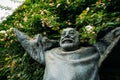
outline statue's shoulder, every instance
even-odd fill
[[[79,49],[84,50],[95,50],[95,47],[93,46],[84,46],[86,47],[82,47]]]
[[[46,51],[47,53],[51,53],[52,51],[52,53],[57,52],[61,52],[62,51],[61,47],[55,47],[57,48],[53,48],[51,49]]]
[[[88,46],[84,47],[81,47],[78,49],[74,51],[79,51],[80,50],[84,51],[88,50],[88,51],[92,50],[92,51],[96,50],[94,46]],[[55,48],[54,48],[48,51],[49,52],[64,52],[64,51],[61,47],[57,47]],[[70,51],[69,50],[69,52],[70,52]]]
[[[89,53],[96,53],[97,51],[95,47],[93,46],[87,46],[85,47],[80,47],[78,50],[78,52]]]

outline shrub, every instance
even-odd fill
[[[0,25],[0,79],[17,80],[42,80],[44,66],[43,66],[39,64],[30,57],[28,55],[17,40],[13,32],[13,28],[17,28],[22,31],[26,33],[30,36],[33,37],[34,35],[39,33],[50,38],[54,39],[58,39],[60,38],[60,34],[62,29],[67,27],[71,27],[75,28],[80,32],[81,38],[80,40],[83,42],[88,42],[91,44],[95,43],[97,34],[101,29],[108,27],[115,27],[120,26],[120,14],[118,2],[116,2],[120,0],[115,1],[111,0],[66,0],[26,0],[24,4],[18,8],[15,12],[4,21]]]

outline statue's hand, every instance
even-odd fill
[[[115,38],[119,36],[120,36],[120,27],[118,27],[113,30],[112,31],[113,34]]]
[[[42,35],[39,34],[34,37],[35,38],[30,38],[29,36],[22,32],[16,29],[14,29],[14,32],[18,40],[22,45],[23,47],[33,59],[40,63],[44,63],[44,54],[42,42]]]
[[[101,47],[103,48],[104,47],[106,48],[104,50],[102,49],[103,51],[103,55],[102,53],[100,60],[99,61],[99,67],[101,65],[104,60],[105,60],[108,55],[108,54],[112,53],[115,48],[119,46],[120,46],[119,44],[120,42],[120,27],[118,27],[114,29],[106,35],[103,39],[104,42],[106,42],[102,44],[109,43],[107,44],[109,45],[103,46]],[[101,44],[97,44],[100,45],[101,45]],[[99,46],[98,45],[98,47],[99,47]],[[119,53],[119,50],[118,51]],[[115,54],[115,53],[114,52],[114,54]]]
[[[46,37],[44,37],[40,34],[37,34],[34,38],[30,38],[29,36],[22,32],[16,29],[14,29],[14,33],[15,33],[18,40],[22,45],[23,47],[28,53],[32,58],[40,63],[44,63],[44,55],[45,51],[49,50],[55,47],[58,47],[59,45],[58,46],[59,42],[55,40],[50,40]]]
[[[118,27],[114,29],[107,34],[102,38],[103,41],[109,45],[110,44],[119,36],[120,36],[120,27]]]

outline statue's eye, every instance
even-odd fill
[[[66,34],[66,32],[64,32],[60,35],[65,36]]]
[[[76,31],[72,30],[68,33],[72,36],[76,33],[74,32]]]

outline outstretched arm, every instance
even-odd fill
[[[118,44],[120,41],[120,27],[118,27],[114,29],[107,34],[94,45],[97,49],[100,54],[101,57],[99,63],[99,67],[101,64],[108,55],[108,54],[112,52],[114,48],[118,45],[119,47],[119,44]]]
[[[35,38],[30,38],[29,36],[22,32],[16,29],[14,29],[14,33],[15,33],[18,40],[22,45],[23,47],[33,59],[42,64],[44,64],[45,60],[44,62],[44,55],[46,51],[54,47],[57,47],[58,46],[58,42],[54,40],[50,40],[46,37],[41,37],[43,36],[39,34],[34,37]]]

